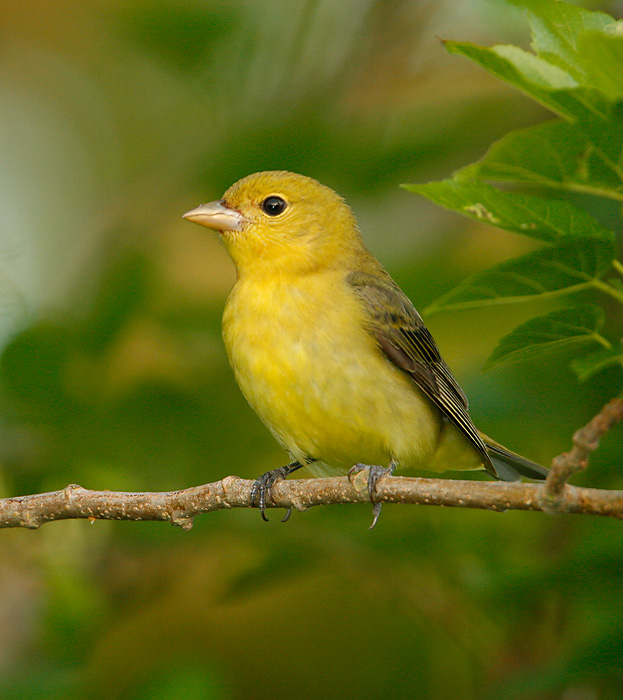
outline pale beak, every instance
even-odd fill
[[[226,207],[219,201],[216,201],[200,205],[184,214],[183,218],[211,229],[218,231],[229,231],[227,230],[241,231],[244,219],[241,213],[233,209]]]

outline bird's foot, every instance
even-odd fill
[[[265,514],[267,498],[272,499],[271,493],[273,487],[276,482],[283,480],[294,471],[304,466],[298,462],[293,462],[290,464],[267,472],[262,475],[254,482],[251,492],[251,502],[260,509],[262,519],[266,522],[270,520]],[[286,522],[289,518],[293,509],[290,506],[281,522]]]
[[[377,484],[379,479],[384,476],[391,476],[396,469],[396,464],[393,460],[387,468],[377,465],[368,465],[357,463],[349,470],[348,475],[349,480],[362,471],[368,470],[368,491],[370,499],[373,504],[373,521],[369,528],[372,529],[376,526],[382,507],[382,503],[375,500]]]

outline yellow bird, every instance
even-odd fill
[[[542,480],[548,470],[498,445],[477,430],[468,414],[468,403],[416,309],[363,243],[354,215],[341,196],[312,178],[283,171],[270,171],[248,175],[229,188],[220,201],[202,205],[186,213],[183,218],[218,231],[237,269],[237,280],[227,300],[223,318],[223,335],[229,359],[242,393],[293,461],[289,465],[267,472],[257,480],[253,495],[263,515],[272,484],[299,468],[314,463],[344,471],[370,465],[369,486],[372,501],[377,479],[399,467],[432,471],[484,469],[498,479],[513,480],[522,475]],[[375,523],[381,506],[375,505]]]

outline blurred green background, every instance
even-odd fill
[[[548,118],[537,107],[464,60],[446,54],[438,37],[488,43],[528,43],[522,13],[501,2],[472,0],[112,0],[0,1],[0,327],[3,352],[0,369],[0,496],[59,489],[72,482],[94,489],[165,490],[197,485],[231,474],[252,478],[287,459],[241,397],[229,370],[220,337],[220,314],[235,272],[215,236],[180,219],[183,211],[219,196],[237,178],[259,169],[291,169],[317,178],[343,194],[354,208],[369,246],[420,308],[470,274],[532,245],[519,237],[460,219],[397,187],[440,177],[480,156],[491,142],[511,129]],[[343,506],[296,513],[287,524],[262,522],[256,510],[221,512],[199,517],[190,533],[159,523],[61,522],[34,532],[5,530],[0,535],[0,698],[185,700],[255,698],[527,698],[595,700],[623,698],[623,543],[620,523],[597,518],[386,505],[377,530],[369,533],[371,507]],[[570,445],[571,434],[620,389],[621,373],[615,370],[582,387],[559,358],[482,373],[482,365],[499,337],[539,309],[527,307],[434,316],[428,323],[469,396],[477,425],[507,445],[544,464]],[[578,484],[621,489],[621,427],[609,434]]]

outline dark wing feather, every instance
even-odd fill
[[[493,475],[497,474],[486,447],[468,413],[468,401],[440,354],[435,342],[420,316],[408,298],[385,272],[380,275],[363,272],[352,272],[347,280],[364,307],[369,320],[369,329],[386,357],[399,368],[409,374],[416,384],[453,424],[465,435],[482,457],[485,468]]]

